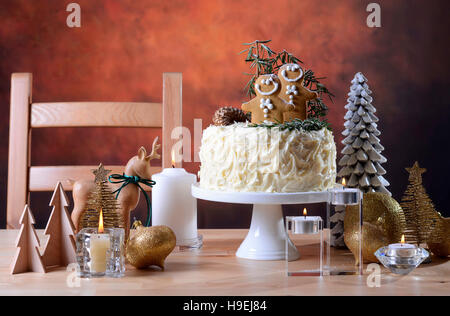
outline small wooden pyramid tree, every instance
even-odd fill
[[[67,197],[60,182],[58,182],[49,205],[53,207],[53,209],[44,234],[49,235],[43,255],[43,260],[46,266],[46,267],[55,266],[66,266],[71,263],[76,263],[75,229],[67,209],[69,205]]]
[[[11,267],[11,274],[15,274],[29,272],[36,272],[45,273],[46,271],[42,258],[39,251],[40,244],[39,239],[34,228],[35,220],[28,205],[25,205],[24,211],[20,219],[21,228],[19,234],[16,244],[18,248]]]
[[[409,173],[409,183],[402,199],[401,206],[405,215],[406,223],[406,228],[405,235],[407,243],[413,243],[419,246],[427,243],[430,235],[437,226],[440,220],[440,217],[433,204],[433,203],[422,184],[422,174],[427,170],[424,168],[420,168],[419,163],[416,161],[412,168],[405,168]]]

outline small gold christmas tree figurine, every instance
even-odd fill
[[[123,228],[123,220],[120,211],[120,207],[116,199],[114,194],[107,183],[107,175],[112,171],[104,169],[103,165],[101,163],[98,168],[92,171],[95,176],[95,187],[88,199],[83,213],[80,220],[80,229],[85,228],[94,228],[98,227],[100,212],[103,212],[104,228]]]
[[[414,243],[419,246],[427,243],[431,233],[432,233],[439,221],[439,216],[430,198],[427,194],[422,184],[422,174],[427,170],[424,168],[420,168],[418,162],[416,161],[412,168],[405,168],[409,173],[409,183],[402,199],[401,205],[406,219],[406,227],[405,236],[408,243]]]

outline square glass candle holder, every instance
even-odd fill
[[[285,256],[286,268],[288,276],[323,276],[324,238],[323,235],[323,219],[319,216],[286,216],[286,230],[289,238],[286,239]],[[292,242],[301,255],[301,257],[294,258],[289,253],[289,243]]]
[[[78,273],[81,278],[101,277],[105,276],[117,278],[124,276],[125,272],[124,242],[125,234],[124,229],[120,228],[105,228],[103,233],[99,233],[97,228],[83,228],[77,235],[76,241],[77,247],[77,253]]]
[[[324,275],[362,275],[363,271],[362,256],[362,193],[359,189],[339,187],[330,190],[329,199],[327,203],[327,219],[325,224],[326,232],[324,235],[325,244]],[[352,244],[353,253],[344,242],[343,228],[345,215],[347,206],[354,206],[354,213],[350,214],[352,219],[352,235],[353,237]]]

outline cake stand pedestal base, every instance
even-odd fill
[[[327,191],[315,192],[279,193],[255,192],[238,192],[216,191],[201,188],[197,183],[192,185],[192,194],[195,198],[217,202],[249,204],[253,204],[253,212],[250,229],[245,239],[240,246],[236,253],[237,257],[256,260],[282,260],[286,259],[285,250],[286,244],[286,239],[289,240],[288,245],[288,260],[292,261],[298,259],[300,255],[294,244],[290,241],[284,226],[282,208],[282,204],[320,203],[329,201],[331,193]]]
[[[284,225],[282,210],[282,205],[253,204],[253,212],[250,229],[245,239],[240,246],[235,255],[241,258],[259,260],[281,260],[285,259],[285,247],[286,239],[288,239],[289,249],[289,260],[297,260],[300,256],[298,250],[288,238]]]
[[[320,268],[320,275],[345,274],[353,274],[362,275],[362,192],[358,189],[344,188],[337,186],[326,191],[283,193],[214,191],[202,188],[197,183],[192,185],[192,195],[198,199],[227,203],[253,204],[253,212],[250,229],[245,239],[236,252],[237,257],[256,260],[284,260],[293,261],[299,258],[300,254],[290,239],[284,224],[281,204],[300,204],[327,203],[326,217],[322,228],[328,228],[325,237],[325,257],[323,267]],[[349,251],[344,253],[337,251],[330,252],[330,233],[333,228],[330,221],[331,215],[331,205],[358,205],[358,210],[355,221],[357,225],[355,230],[356,234],[361,237],[357,240],[353,253]]]
[[[251,192],[239,192],[217,191],[208,190],[200,187],[198,183],[192,184],[192,195],[198,199],[219,202],[230,203],[253,204],[253,214],[249,232],[236,253],[237,257],[256,260],[282,260],[286,259],[285,251],[286,247],[286,239],[289,240],[288,247],[289,261],[298,259],[300,255],[292,242],[290,241],[284,226],[283,215],[281,205],[286,204],[302,204],[330,202],[331,196],[331,191],[307,192],[283,193]]]

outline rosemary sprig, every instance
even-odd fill
[[[281,130],[287,130],[291,131],[293,130],[314,131],[318,131],[324,128],[331,130],[329,123],[325,120],[322,121],[317,118],[308,118],[304,120],[296,119],[291,121],[282,123],[274,123],[272,122],[256,124],[256,123],[249,124],[248,127],[264,127],[270,129],[275,127]]]
[[[260,75],[267,74],[275,74],[281,66],[286,63],[303,64],[302,60],[285,50],[279,53],[274,52],[267,44],[272,40],[257,40],[250,43],[246,43],[242,44],[249,47],[239,53],[241,54],[246,53],[246,57],[245,61],[250,64],[250,69],[254,69],[254,73],[245,73],[245,75],[249,75],[250,79],[245,87],[246,94],[250,99],[257,95],[254,86],[256,80]],[[316,77],[312,70],[306,70],[305,73],[304,85],[309,89],[318,93],[318,98],[308,102],[308,117],[314,118],[318,118],[326,116],[328,109],[322,98],[327,97],[332,102],[334,96],[320,80],[325,79],[325,77]]]

